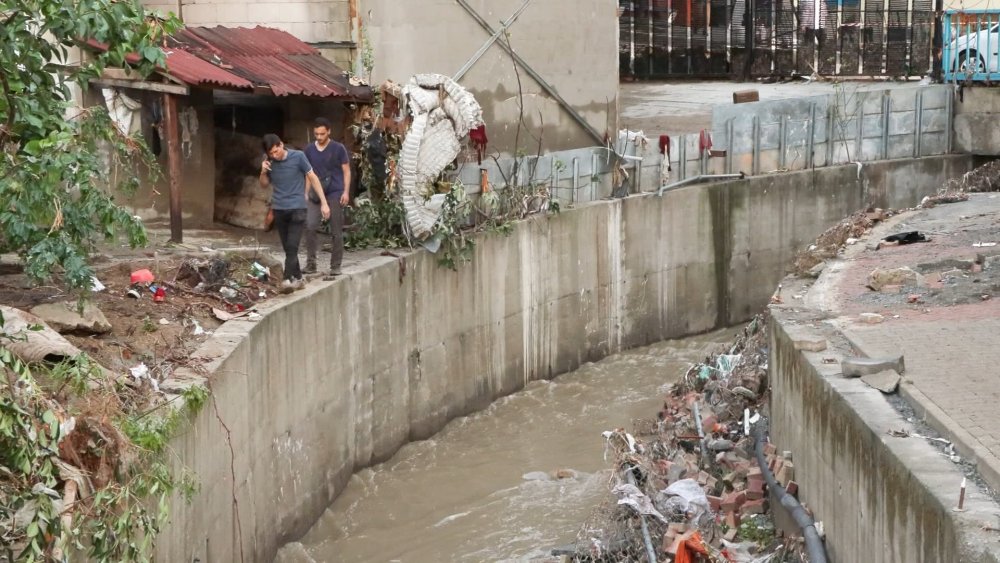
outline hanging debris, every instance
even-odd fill
[[[422,241],[430,237],[445,202],[446,194],[434,193],[433,183],[458,156],[461,150],[461,142],[469,136],[469,131],[483,126],[482,109],[471,93],[450,78],[437,74],[417,74],[401,90],[412,118],[412,122],[403,142],[398,169],[401,182],[401,195],[412,239]]]

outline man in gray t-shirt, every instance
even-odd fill
[[[312,189],[320,199],[323,219],[329,218],[330,210],[321,183],[302,151],[285,148],[283,143],[277,135],[269,134],[263,137],[262,144],[266,157],[262,162],[259,180],[262,187],[273,187],[271,205],[274,215],[274,224],[279,234],[285,254],[283,286],[290,287],[301,284],[302,276],[298,256],[299,248],[306,220],[306,189]]]

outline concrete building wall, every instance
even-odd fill
[[[376,257],[335,283],[316,283],[291,298],[264,305],[261,321],[235,320],[224,324],[191,361],[203,369],[180,368],[163,390],[209,382],[213,399],[172,444],[179,457],[201,481],[201,489],[190,504],[175,501],[171,521],[159,538],[157,561],[271,561],[280,545],[300,538],[338,495],[354,471],[391,457],[405,442],[430,437],[452,419],[479,409],[539,378],[549,378],[624,349],[744,321],[765,304],[796,250],[863,203],[865,188],[854,165],[813,171],[771,176],[601,202],[520,222],[511,235],[479,239],[472,262],[455,272],[438,266],[433,255],[420,251],[396,257]],[[927,175],[910,179],[930,194],[965,157],[929,159]],[[908,170],[889,161],[886,170]]]
[[[147,7],[179,13],[187,25],[268,26],[284,30],[307,42],[320,44],[323,53],[348,69],[358,65],[345,64],[345,50],[322,47],[331,42],[355,42],[360,48],[347,51],[357,57],[364,39],[376,59],[371,78],[375,85],[388,78],[403,83],[416,73],[438,73],[453,76],[491,36],[456,2],[436,0],[336,0],[313,2],[290,0],[259,2],[212,0],[178,0],[173,3],[145,0]],[[618,32],[617,3],[612,0],[535,0],[510,28],[510,45],[547,82],[600,134],[616,132],[618,89]],[[600,145],[522,68],[515,72],[512,59],[497,45],[492,46],[461,81],[482,103],[490,141],[489,149],[506,153],[547,151]],[[520,0],[470,0],[472,7],[496,28],[524,3]],[[352,18],[352,6],[356,6],[357,18]]]
[[[301,0],[275,0],[260,2],[241,0],[175,0],[165,2],[161,0],[140,0],[148,9],[177,15],[188,25],[206,26],[253,27],[260,25],[283,30],[306,42],[347,41],[351,39],[351,29],[349,4],[355,0],[332,0],[313,2]]]
[[[195,109],[198,123],[198,133],[190,135],[190,144],[181,148],[181,178],[180,185],[184,220],[192,224],[211,223],[215,200],[215,145],[212,133],[214,119],[212,107],[212,91],[192,89],[190,96],[178,96],[178,111],[182,112],[191,106]],[[170,198],[168,175],[167,143],[165,139],[160,142],[160,152],[155,159],[160,169],[156,182],[150,182],[147,175],[134,195],[119,201],[134,214],[146,220],[165,220],[169,218]],[[162,102],[162,94],[128,89],[121,89],[125,94],[143,102],[143,137],[150,138],[149,107],[155,102]],[[88,93],[85,103],[89,105],[104,104],[103,98],[96,91]]]
[[[553,0],[532,2],[509,29],[511,47],[600,133],[616,133],[618,86],[618,32],[617,3],[611,0]],[[457,2],[425,1],[361,0],[365,32],[373,47],[376,61],[373,74],[375,83],[387,78],[403,82],[416,73],[433,72],[453,76],[490,37]],[[523,109],[523,125],[517,145],[530,155],[537,151],[540,137],[543,150],[557,150],[602,144],[592,138],[520,67],[520,87],[512,58],[497,45],[492,46],[461,81],[482,104],[492,149],[515,154],[515,140]],[[470,0],[469,4],[495,29],[524,3],[520,0]]]

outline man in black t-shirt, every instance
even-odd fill
[[[313,133],[316,140],[307,146],[304,153],[321,183],[330,208],[329,224],[331,233],[331,251],[330,276],[340,275],[344,251],[343,235],[344,217],[344,209],[349,203],[351,176],[350,159],[346,146],[330,139],[331,124],[326,118],[317,118],[314,123]],[[313,273],[317,272],[317,232],[321,219],[320,203],[313,198],[309,198],[307,210],[305,241],[307,254],[305,273]]]

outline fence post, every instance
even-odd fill
[[[780,118],[779,127],[779,149],[778,168],[784,170],[786,165],[786,159],[787,141],[786,137],[787,129],[787,115],[782,114]]]
[[[630,3],[630,67],[629,67],[631,76],[635,76],[635,49],[636,45],[635,24],[635,19],[636,15],[635,10],[635,1],[633,0]]]
[[[887,91],[884,95],[882,109],[883,122],[882,135],[882,159],[886,161],[889,157],[888,155],[889,145],[889,133],[891,110],[891,97]]]
[[[648,72],[647,77],[653,76],[654,72],[654,48],[655,44],[654,39],[654,18],[653,14],[654,6],[654,0],[649,0],[647,16],[648,28],[647,53],[648,61]]]
[[[728,145],[725,160],[726,174],[733,174],[732,162],[733,156],[735,150],[734,127],[734,118],[730,118],[727,122]]]
[[[826,136],[826,159],[825,166],[832,166],[834,152],[833,148],[834,140],[834,136],[833,132],[834,128],[834,116],[836,100],[833,100],[831,104],[828,100]]]
[[[679,180],[686,179],[687,169],[686,148],[687,144],[686,141],[687,135],[680,135],[678,141],[678,156]]]
[[[817,113],[817,107],[814,101],[810,106],[810,118],[808,130],[807,149],[805,169],[814,169],[814,150]]]
[[[946,149],[945,154],[951,154],[953,146],[954,102],[954,93],[948,89],[946,97],[946,129],[945,133],[946,139]]]
[[[842,37],[843,15],[843,0],[837,0],[835,40],[835,74],[839,75],[841,73],[842,55]]]
[[[859,9],[860,7],[860,18],[859,37],[857,69],[858,75],[864,75],[864,69],[865,37],[866,9],[866,0],[860,0]]]
[[[864,101],[867,96],[863,92],[858,92],[857,97],[858,101],[857,106],[857,129],[855,161],[862,161],[863,144],[864,134]]]
[[[921,148],[920,144],[922,124],[922,116],[923,106],[922,99],[923,89],[917,89],[915,95],[916,101],[915,99],[914,150],[913,156],[918,159],[921,155]]]
[[[672,74],[673,69],[672,69],[673,25],[672,19],[667,21],[667,73]],[[672,4],[672,0],[667,0],[667,15],[673,13]]]
[[[579,183],[579,158],[574,156],[572,163],[573,179],[572,186],[575,200],[577,192],[580,186]]]
[[[598,156],[595,152],[591,157],[591,174],[590,178],[591,188],[591,201],[597,201],[598,191],[597,183],[594,179],[598,177],[597,168],[598,170]],[[636,156],[638,156],[638,142],[636,144]],[[612,193],[615,187],[612,186]]]
[[[752,127],[753,135],[752,144],[753,142],[752,159],[752,175],[758,175],[760,168],[760,129],[759,116],[754,114]]]

